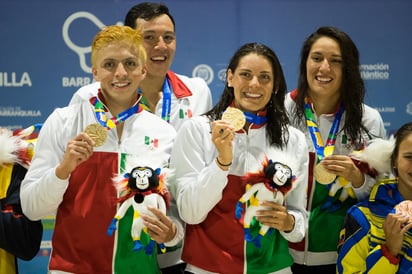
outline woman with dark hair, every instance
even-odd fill
[[[219,102],[205,115],[194,117],[184,123],[176,138],[171,158],[171,168],[175,169],[176,180],[172,182],[171,190],[175,195],[180,216],[187,224],[182,259],[187,263],[186,272],[193,273],[291,273],[290,267],[294,261],[288,251],[287,241],[296,242],[304,237],[306,220],[305,197],[307,177],[308,152],[304,136],[300,131],[289,126],[284,106],[284,99],[287,89],[281,65],[275,53],[267,46],[257,43],[249,43],[240,47],[231,59],[226,72],[226,84]],[[286,195],[285,202],[276,203],[273,199],[258,199],[266,189],[259,190],[246,199],[244,194],[256,185],[250,180],[255,174],[269,174],[267,190],[272,181],[292,182],[292,188]],[[257,212],[250,220],[243,216],[250,212],[252,206],[259,206]],[[268,164],[275,164],[275,172],[268,172]],[[272,198],[280,191],[273,190],[270,194]]]
[[[375,156],[385,162],[389,162],[394,177],[380,181],[372,190],[369,200],[360,203],[349,210],[341,232],[337,269],[337,273],[409,273],[412,268],[412,250],[411,246],[412,238],[412,201],[412,123],[406,123],[395,134],[395,141],[390,140],[393,148],[392,154],[386,159],[380,155]]]
[[[308,230],[304,240],[299,243],[290,244],[292,254],[295,260],[293,268],[294,273],[334,273],[336,267],[338,235],[346,212],[352,205],[368,196],[371,188],[375,181],[373,172],[351,158],[349,154],[354,151],[363,149],[369,140],[377,137],[385,138],[386,134],[381,116],[376,110],[364,104],[365,89],[359,68],[359,52],[351,38],[344,32],[335,27],[324,26],[318,29],[305,40],[301,52],[300,71],[298,83],[298,88],[288,94],[285,103],[292,125],[300,129],[305,133],[309,151],[310,162],[309,166],[308,199],[307,209],[309,213],[309,219]]]

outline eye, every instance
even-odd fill
[[[168,35],[163,36],[163,39],[166,44],[169,44],[175,40],[175,36],[170,34]]]
[[[240,72],[239,75],[243,78],[247,80],[248,80],[252,79],[252,75],[248,72]]]
[[[284,174],[288,177],[292,176],[291,175],[291,171],[289,169],[285,169],[285,170]]]
[[[144,175],[147,177],[152,177],[152,173],[151,170],[148,169],[144,171]]]
[[[311,59],[315,62],[320,62],[324,59],[320,56],[319,56],[315,55],[317,56],[312,56]]]
[[[342,59],[336,59],[334,58],[333,60],[332,58],[330,62],[333,64],[339,65],[343,63]]]
[[[282,168],[282,166],[278,163],[276,164],[275,165],[275,170],[278,170]]]
[[[139,170],[136,170],[132,172],[132,176],[133,178],[137,178],[139,173]]]
[[[130,68],[128,69],[133,69],[137,67],[138,65],[136,61],[131,59],[129,59],[124,62],[125,67]]]
[[[271,81],[271,76],[268,74],[262,74],[258,77],[260,78],[260,82],[262,83],[266,83]]]
[[[112,60],[108,61],[105,61],[103,64],[103,68],[107,69],[108,70],[112,70],[116,65],[116,63]]]
[[[145,42],[150,43],[154,43],[156,39],[154,35],[148,34],[146,36],[145,34],[143,38]]]

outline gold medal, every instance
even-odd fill
[[[245,124],[246,120],[244,113],[240,110],[236,108],[232,107],[228,107],[222,115],[222,120],[224,120],[228,122],[233,126],[235,131],[242,129]]]
[[[317,182],[324,185],[332,183],[335,180],[336,176],[335,174],[330,173],[325,169],[321,163],[319,163],[315,166],[314,171],[314,176]]]
[[[84,131],[86,133],[92,138],[95,143],[95,145],[93,146],[97,147],[102,145],[106,142],[107,136],[107,131],[104,127],[97,123],[95,123],[87,126]]]

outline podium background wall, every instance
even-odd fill
[[[239,46],[246,42],[258,41],[266,44],[275,50],[283,66],[289,90],[295,89],[297,81],[299,53],[302,43],[307,36],[321,25],[334,25],[346,31],[358,46],[361,56],[361,70],[367,86],[367,103],[380,111],[389,135],[405,122],[412,121],[412,96],[410,81],[412,77],[410,66],[412,59],[412,1],[406,0],[233,0],[164,0],[176,20],[177,50],[172,69],[178,73],[203,77],[209,83],[215,103],[222,92],[224,70],[230,57]],[[0,127],[19,128],[44,121],[54,108],[67,105],[73,93],[81,86],[93,81],[90,71],[90,44],[95,34],[105,25],[121,24],[128,9],[141,1],[115,0],[36,0],[0,1]],[[22,263],[20,273],[46,273],[37,269],[45,269],[47,262],[47,249],[50,243],[45,239],[43,252],[32,261]],[[46,233],[46,238],[51,237],[51,233]]]

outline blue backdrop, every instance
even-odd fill
[[[266,0],[165,0],[175,18],[177,38],[177,51],[172,69],[178,73],[203,77],[209,83],[215,103],[222,91],[224,70],[230,57],[239,46],[246,42],[256,41],[265,43],[274,49],[282,63],[289,90],[296,87],[300,47],[307,36],[321,25],[332,25],[342,28],[353,38],[361,53],[361,70],[367,86],[367,103],[380,111],[389,134],[405,122],[412,121],[412,93],[409,87],[411,73],[409,69],[412,59],[412,0]],[[79,87],[92,81],[90,70],[90,44],[97,31],[105,25],[121,24],[128,9],[139,1],[119,0],[36,0],[20,0],[8,1],[2,0],[0,4],[0,126],[15,129],[44,121],[54,108],[67,105],[72,95]],[[45,273],[49,243],[45,238],[43,250],[34,261],[22,263],[21,273]],[[44,237],[49,238],[51,233],[46,233]]]

